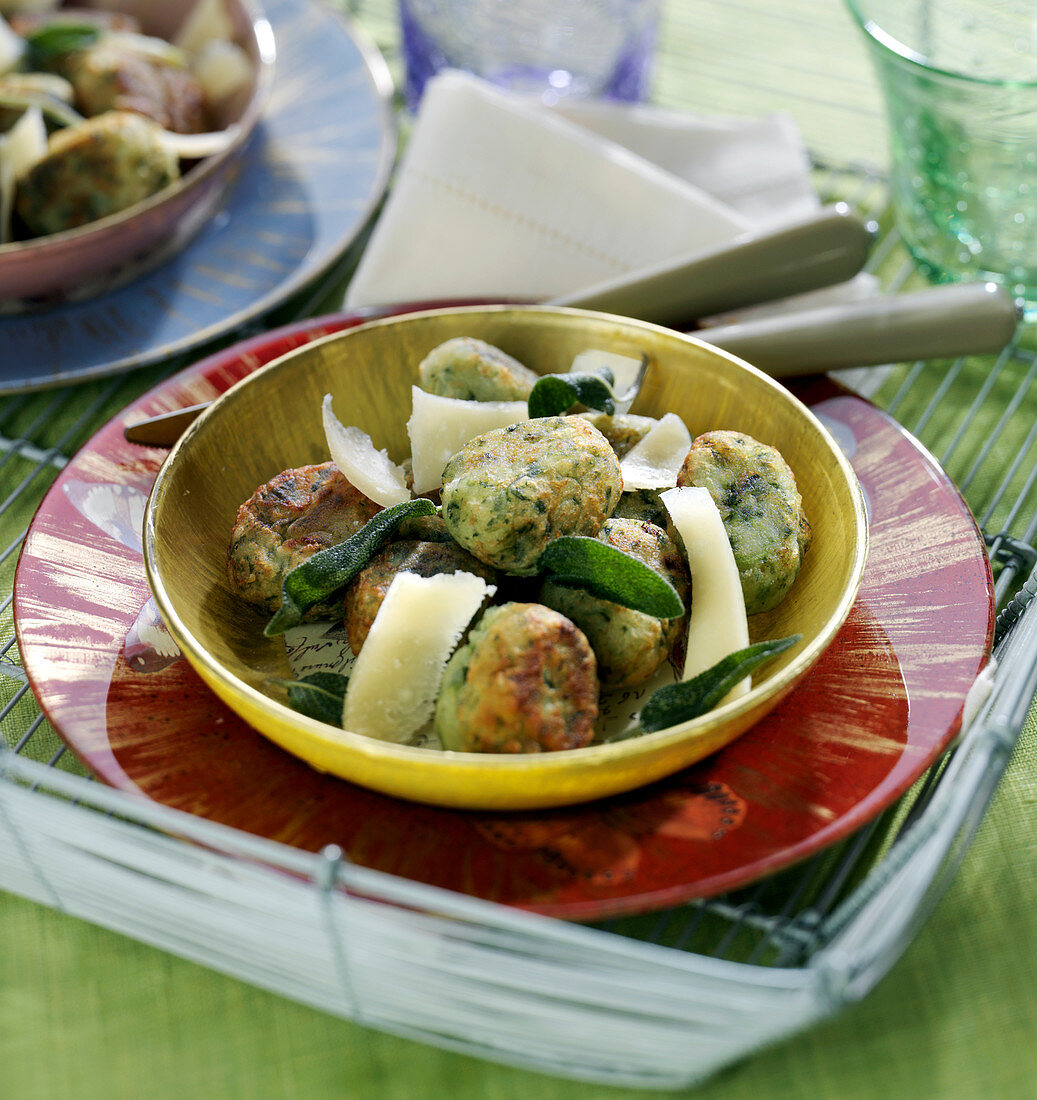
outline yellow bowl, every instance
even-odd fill
[[[317,769],[392,795],[444,806],[478,809],[525,809],[578,803],[639,787],[698,761],[739,736],[787,694],[829,644],[853,605],[865,564],[867,532],[863,499],[855,476],[833,439],[810,412],[775,381],[733,357],[694,339],[650,324],[572,309],[500,306],[434,310],[376,322],[316,341],[270,364],[232,388],[198,419],[173,450],[155,482],[145,517],[145,560],[150,586],[168,628],[203,679],[227,704],[264,735]],[[225,573],[229,536],[238,505],[280,470],[328,460],[321,424],[321,398],[330,391],[341,420],[364,428],[398,462],[409,452],[405,427],[419,360],[438,343],[461,334],[487,339],[541,373],[565,371],[577,353],[593,347],[651,359],[650,370],[633,412],[654,416],[670,410],[682,416],[693,436],[713,428],[734,428],[780,448],[797,477],[815,539],[791,593],[777,609],[749,619],[753,641],[800,633],[804,640],[758,672],[752,692],[690,722],[643,737],[563,752],[516,756],[445,752],[381,742],[303,717],[267,693],[270,677],[291,677],[282,640],[263,636],[264,617],[232,595]]]

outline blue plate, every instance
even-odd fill
[[[240,174],[221,209],[177,258],[124,287],[82,303],[0,319],[0,394],[32,390],[123,372],[195,349],[252,322],[330,270],[361,231],[385,190],[396,149],[396,132],[391,110],[392,83],[381,55],[335,13],[308,0],[267,0],[266,14],[274,30],[277,52],[274,84],[265,116],[240,164]]]

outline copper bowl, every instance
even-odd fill
[[[237,163],[258,124],[272,83],[275,48],[271,25],[253,0],[226,0],[226,9],[234,25],[234,39],[252,58],[255,76],[248,90],[234,98],[216,121],[221,128],[234,127],[229,143],[219,152],[193,163],[177,181],[145,200],[87,225],[29,240],[0,245],[0,313],[17,313],[85,299],[116,287],[161,264],[183,249],[214,213],[227,187],[233,183]],[[146,34],[172,39],[193,5],[172,0],[88,0],[77,5],[121,12],[138,17]]]

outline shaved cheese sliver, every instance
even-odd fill
[[[247,53],[235,43],[217,39],[205,45],[194,61],[193,70],[209,103],[214,104],[224,103],[248,85],[254,77],[254,65]]]
[[[450,458],[472,439],[487,432],[529,419],[527,402],[488,402],[465,400],[430,394],[416,386],[412,390],[412,414],[406,425],[411,442],[414,490],[417,495],[441,487],[443,469]]]
[[[10,240],[13,205],[18,180],[36,164],[47,152],[47,133],[41,110],[37,105],[25,110],[6,135],[0,138],[0,243],[6,243]]]
[[[377,450],[367,433],[356,427],[345,427],[332,411],[332,399],[330,394],[325,396],[322,407],[323,427],[332,459],[349,482],[370,499],[384,508],[411,499],[411,493],[406,484],[406,476],[403,467],[392,462],[385,451]]]
[[[691,434],[680,417],[672,413],[667,413],[653,425],[649,432],[621,459],[621,468],[624,490],[669,488],[676,485],[677,476],[691,447]]]
[[[14,32],[4,18],[0,14],[0,74],[4,74],[17,68],[25,51],[25,40]]]
[[[746,611],[738,569],[720,514],[708,490],[700,487],[678,487],[659,494],[683,543],[690,570],[692,598],[688,624],[686,654],[682,680],[688,680],[711,667],[732,652],[746,647],[749,643]],[[745,693],[751,688],[750,677],[745,678],[726,696],[725,702]]]
[[[397,574],[390,585],[350,676],[343,709],[343,728],[381,740],[405,742],[431,719],[446,663],[464,631],[486,597],[497,589],[473,574],[460,572],[423,577],[408,573]]]
[[[614,379],[613,392],[618,398],[622,398],[636,384],[642,365],[642,358],[626,356],[618,353],[597,349],[590,349],[575,355],[570,370],[574,372],[596,373],[606,367],[612,371]],[[625,401],[616,400],[616,413],[624,413],[628,411],[636,396],[636,392]]]
[[[235,30],[233,21],[222,0],[200,0],[192,8],[180,27],[172,43],[188,53],[198,53],[210,42],[218,40],[230,40],[234,38]]]

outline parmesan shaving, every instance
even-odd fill
[[[370,499],[385,508],[411,499],[404,469],[390,460],[385,450],[377,451],[369,436],[358,427],[345,427],[333,412],[331,394],[324,397],[322,408],[323,425],[331,457],[341,472],[351,484]]]
[[[575,355],[570,370],[574,372],[599,373],[603,367],[611,370],[614,378],[613,393],[618,397],[625,395],[637,383],[642,364],[642,359],[598,349],[590,349]],[[628,411],[636,396],[636,392],[625,401],[616,400],[616,413],[624,413]]]
[[[621,459],[621,468],[624,490],[669,488],[676,485],[677,476],[690,449],[692,441],[690,433],[680,417],[672,413],[667,413],[653,425],[649,432]]]
[[[739,573],[721,516],[708,490],[700,487],[680,487],[663,492],[660,496],[682,541],[690,570],[692,598],[688,622],[685,664],[681,679],[688,680],[709,668],[734,651],[744,648],[749,644],[747,618]],[[747,676],[724,699],[729,701],[750,691],[751,681]]]
[[[450,458],[472,439],[487,432],[529,419],[527,402],[488,402],[464,400],[430,394],[416,386],[412,390],[412,414],[406,425],[411,442],[414,492],[420,494],[442,487],[442,470]]]
[[[231,17],[222,0],[199,0],[182,23],[173,41],[176,46],[188,53],[194,54],[199,52],[212,41],[233,39],[235,28]]]
[[[497,590],[473,574],[460,572],[424,577],[401,572],[392,581],[353,669],[345,697],[342,724],[345,729],[384,741],[407,742],[431,719],[445,666],[462,633],[483,602]]]
[[[236,43],[220,40],[207,43],[195,59],[193,69],[209,104],[224,104],[249,85],[254,77],[254,66],[247,53]]]
[[[13,207],[18,180],[36,164],[47,153],[47,131],[40,108],[35,106],[25,110],[6,135],[0,138],[0,243],[8,243],[11,237]]]
[[[11,29],[6,20],[0,14],[0,74],[4,74],[14,70],[18,67],[25,50],[25,41]],[[4,9],[10,11],[5,4]]]

